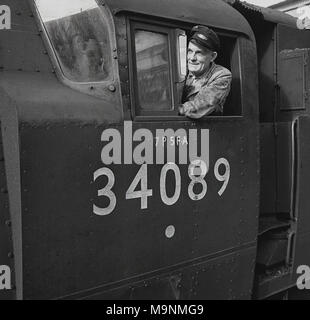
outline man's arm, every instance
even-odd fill
[[[183,114],[191,118],[197,119],[210,114],[215,111],[222,111],[222,107],[229,93],[231,85],[232,77],[231,73],[227,71],[225,74],[220,75],[214,79],[211,83],[206,85],[202,87],[200,91],[192,101],[188,101],[184,103],[180,109],[180,114]]]

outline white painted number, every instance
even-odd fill
[[[178,201],[181,191],[181,179],[179,167],[174,163],[168,163],[162,168],[161,172],[160,181],[160,192],[162,201],[167,205],[172,205]],[[174,195],[170,198],[167,196],[166,189],[166,179],[167,173],[170,170],[174,171],[175,178],[175,183],[176,183]]]
[[[189,166],[188,170],[188,174],[191,180],[191,181],[188,187],[188,192],[190,199],[197,201],[200,200],[206,195],[207,191],[207,184],[205,180],[204,179],[207,173],[207,167],[205,162],[201,160],[193,160]],[[202,190],[199,194],[195,194],[194,191],[194,185],[196,184],[201,184],[202,186]],[[201,171],[197,177],[197,170]]]
[[[93,205],[93,212],[97,215],[101,216],[108,215],[113,211],[116,205],[116,198],[115,194],[111,190],[114,185],[115,181],[115,177],[113,171],[108,168],[101,168],[94,172],[94,181],[96,181],[98,177],[103,176],[105,176],[104,175],[108,177],[108,182],[106,186],[102,189],[98,191],[98,196],[105,196],[109,198],[110,199],[110,203],[108,207],[104,208],[100,208],[95,205]]]
[[[174,204],[179,200],[181,192],[181,176],[179,166],[170,162],[163,166],[160,177],[160,194],[163,203],[170,206]],[[197,159],[192,161],[188,168],[188,175],[191,180],[188,187],[188,194],[191,200],[197,201],[203,199],[207,193],[208,188],[205,179],[209,169],[204,161]],[[141,198],[141,209],[148,209],[148,197],[153,196],[153,190],[148,188],[147,164],[143,164],[140,168],[134,179],[126,192],[126,199],[134,199]],[[113,172],[108,168],[101,168],[94,172],[94,182],[101,176],[105,176],[109,179],[107,185],[102,189],[98,191],[98,196],[104,196],[110,199],[109,207],[101,208],[93,204],[93,212],[97,215],[103,216],[112,213],[116,206],[116,198],[115,194],[112,190],[115,182],[115,177]],[[230,164],[225,158],[221,158],[216,161],[214,168],[214,175],[218,181],[223,182],[222,186],[218,192],[219,196],[222,196],[228,185],[230,178]],[[169,170],[173,171],[175,178],[175,187],[174,194],[168,198],[166,184],[167,175]],[[195,193],[194,190],[195,185],[201,189],[200,193]],[[223,173],[220,173],[220,166],[224,169]],[[140,182],[141,190],[136,190]]]
[[[230,177],[230,166],[228,161],[224,158],[220,158],[216,163],[214,168],[214,172],[215,176],[218,181],[224,181],[224,182],[221,188],[218,192],[219,195],[222,196],[228,184]],[[221,175],[219,172],[219,168],[222,164],[223,165],[225,166],[225,170],[224,174]]]
[[[152,189],[147,189],[147,164],[143,164],[131,184],[126,193],[126,199],[132,199],[141,198],[141,209],[147,209],[147,198],[153,194]],[[136,188],[139,182],[140,180],[141,182],[141,190],[139,191],[135,191]]]

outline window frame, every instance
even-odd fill
[[[138,104],[137,79],[135,74],[137,71],[135,64],[136,60],[134,42],[135,42],[134,25],[136,23],[149,26],[150,30],[156,32],[156,27],[169,29],[171,34],[169,41],[169,45],[171,49],[169,63],[171,63],[172,74],[174,83],[172,91],[173,95],[173,103],[175,103],[177,96],[177,91],[176,84],[178,76],[178,67],[177,44],[174,40],[174,30],[179,29],[184,30],[188,36],[192,26],[185,25],[181,23],[175,23],[155,20],[149,17],[147,18],[137,15],[128,16],[127,22],[128,38],[128,53],[130,96],[130,107],[133,120],[138,122],[149,121],[188,121],[186,122],[201,121],[205,122],[209,120],[216,121],[228,120],[227,121],[241,120],[245,118],[243,92],[243,81],[242,77],[243,73],[243,66],[241,58],[242,52],[240,34],[229,30],[217,30],[216,32],[222,37],[228,37],[235,40],[235,47],[231,55],[231,62],[235,62],[234,66],[231,66],[231,71],[233,75],[237,75],[238,84],[234,86],[237,88],[239,97],[238,101],[240,112],[240,114],[234,115],[212,115],[204,116],[198,120],[178,115],[177,109],[178,105],[173,106],[176,112],[170,114],[166,114],[162,111],[154,111],[153,115],[138,114],[137,109]]]
[[[135,107],[132,108],[133,116],[136,118],[155,118],[159,116],[162,117],[178,117],[178,105],[176,102],[176,98],[177,96],[175,83],[176,79],[176,70],[177,62],[174,62],[177,57],[176,54],[176,46],[172,40],[174,36],[174,29],[159,24],[157,25],[148,23],[135,19],[131,19],[130,22],[130,55],[130,66],[131,90],[132,94],[131,105]],[[141,110],[139,98],[139,89],[138,85],[136,56],[135,39],[135,30],[140,30],[162,34],[167,35],[168,51],[169,85],[170,83],[171,109],[169,110],[159,110],[145,111]]]
[[[30,5],[39,29],[39,35],[42,35],[43,41],[53,66],[53,71],[61,82],[67,86],[78,91],[101,98],[105,98],[110,99],[116,90],[119,91],[119,74],[118,61],[112,58],[117,54],[115,54],[117,46],[116,42],[114,21],[112,14],[107,6],[101,6],[98,0],[94,0],[96,3],[103,19],[107,19],[107,23],[110,46],[111,64],[111,74],[107,80],[94,81],[88,82],[79,82],[68,78],[63,71],[54,46],[40,13],[39,9],[34,0],[30,0]]]

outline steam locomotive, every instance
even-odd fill
[[[2,0],[10,15],[10,27],[0,31],[0,190],[0,282],[4,288],[0,292],[0,299],[253,299],[292,298],[300,296],[306,290],[298,290],[298,266],[310,266],[310,198],[307,194],[310,179],[308,134],[310,130],[309,65],[310,38],[307,30],[298,29],[296,19],[278,11],[257,7],[240,1],[198,0],[129,0]],[[231,70],[233,76],[231,92],[224,107],[224,114],[195,120],[180,116],[178,112],[186,71],[186,48],[190,29],[197,24],[209,26],[219,34],[222,46],[217,62]]]

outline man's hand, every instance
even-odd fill
[[[183,115],[188,117],[192,117],[191,115],[196,112],[194,111],[196,110],[193,110],[192,106],[190,104],[186,103],[179,106],[179,115]],[[195,119],[195,116],[194,117]]]
[[[179,115],[185,115],[185,107],[182,105],[180,105],[179,108]]]

